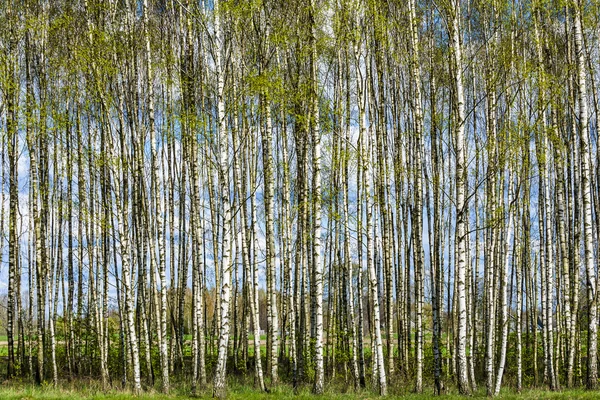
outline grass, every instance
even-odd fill
[[[116,390],[102,391],[96,382],[64,384],[62,388],[53,388],[49,386],[36,386],[29,383],[5,382],[0,387],[0,399],[7,400],[57,400],[61,399],[78,400],[124,400],[133,398],[131,392]],[[316,396],[311,393],[310,386],[306,386],[295,392],[290,386],[284,385],[276,387],[269,393],[260,392],[250,386],[232,381],[229,385],[228,399],[253,400],[263,399],[267,400],[284,399],[296,400],[311,399],[374,399],[386,399],[368,390],[364,390],[357,392],[352,391],[341,393],[348,387],[327,387],[323,396]],[[573,389],[555,392],[550,392],[538,389],[525,390],[521,395],[509,389],[504,389],[498,398],[505,399],[595,399],[599,397],[599,392],[590,392],[579,389]],[[208,399],[212,397],[210,387],[196,397],[190,397],[189,392],[189,387],[174,388],[171,394],[166,395],[153,391],[147,391],[136,398],[143,400],[178,400],[204,398]],[[416,400],[432,398],[432,388],[426,388],[425,394],[417,394],[397,388],[390,388],[390,395],[385,398],[400,398]],[[448,393],[440,399],[463,399],[467,398],[454,393]],[[471,398],[486,398],[484,389],[474,394]]]
[[[78,380],[71,382],[61,380],[58,389],[48,385],[36,386],[27,381],[14,380],[3,382],[0,374],[0,400],[56,400],[60,399],[79,400],[116,400],[133,398],[131,392],[118,389],[103,391],[97,380]],[[252,370],[245,374],[230,375],[228,379],[229,399],[252,400],[263,399],[267,400],[284,399],[296,400],[307,399],[384,399],[368,388],[356,393],[351,385],[346,385],[341,382],[343,377],[333,383],[328,383],[324,396],[316,396],[311,393],[311,385],[307,384],[295,392],[288,383],[272,388],[271,393],[263,393],[254,389],[252,383]],[[510,383],[505,387],[498,398],[507,399],[593,399],[600,398],[600,391],[590,392],[580,389],[572,389],[555,392],[550,392],[543,389],[529,389],[520,394],[509,388]],[[208,387],[196,397],[190,397],[189,381],[180,381],[173,379],[172,384],[173,389],[170,395],[162,395],[155,389],[146,389],[139,399],[158,400],[172,400],[201,398],[212,399],[212,389]],[[401,398],[418,400],[432,398],[433,389],[430,382],[421,395],[413,394],[411,385],[403,386],[397,379],[389,378],[389,395],[386,399]],[[440,399],[465,399],[466,397],[458,395],[453,387]],[[486,398],[485,391],[480,389],[472,398]],[[6,345],[0,345],[0,357],[6,356],[7,349]],[[265,338],[262,334],[261,353],[266,354]],[[253,357],[254,346],[250,343],[248,356]],[[184,349],[186,354],[191,350],[187,342]],[[366,345],[365,352],[370,354],[370,346]],[[161,384],[157,383],[155,388],[159,388]],[[0,342],[4,337],[0,336]]]

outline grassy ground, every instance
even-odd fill
[[[62,399],[77,400],[81,399],[92,400],[121,400],[133,398],[131,393],[114,390],[103,392],[94,382],[89,386],[78,384],[57,389],[46,386],[39,387],[28,384],[13,383],[9,384],[0,384],[0,399],[7,400],[57,400]],[[289,386],[281,386],[268,393],[262,393],[249,386],[230,384],[228,399],[256,400],[261,399],[273,400],[278,399],[292,399],[296,400],[309,399],[382,399],[374,393],[369,391],[341,393],[339,388],[329,388],[323,396],[316,396],[312,394],[309,387],[303,388],[296,392]],[[537,390],[527,390],[520,394],[507,390],[503,391],[499,397],[503,399],[595,399],[600,397],[600,392],[588,392],[581,390],[568,390],[557,392],[550,392]],[[175,389],[171,395],[165,395],[154,392],[146,392],[138,397],[139,399],[156,400],[179,400],[197,398],[211,398],[210,389],[196,397],[189,396],[189,390],[181,389]],[[432,398],[432,391],[428,388],[427,393],[419,395],[413,393],[396,390],[388,398],[402,398],[416,400]],[[452,393],[442,396],[443,399],[465,399],[465,397]],[[481,391],[473,395],[472,398],[485,398],[485,392]]]

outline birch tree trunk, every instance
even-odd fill
[[[316,323],[315,348],[315,381],[313,390],[315,394],[322,394],[324,390],[323,341],[323,266],[321,260],[321,140],[318,85],[318,66],[316,36],[316,8],[314,0],[310,0],[310,27],[311,55],[310,59],[311,95],[311,112],[313,175],[313,184],[314,188],[313,199],[314,221],[312,258],[314,273],[314,286]]]
[[[3,101],[6,105],[6,139],[8,152],[9,186],[8,261],[8,274],[7,325],[6,329],[8,349],[7,370],[7,379],[13,378],[15,372],[14,333],[14,313],[17,273],[19,255],[18,250],[17,224],[18,202],[18,182],[19,178],[18,169],[18,148],[19,144],[18,125],[18,100],[16,88],[14,50],[17,45],[15,35],[16,26],[11,26],[8,46],[10,57],[7,62],[8,76]],[[7,15],[11,16],[13,11],[10,7],[7,11]]]
[[[370,79],[359,79],[358,85],[359,100],[359,111],[360,137],[362,141],[362,152],[361,156],[363,168],[364,195],[364,207],[366,211],[366,242],[367,252],[366,256],[368,283],[370,294],[372,301],[373,322],[375,335],[371,337],[372,343],[375,349],[373,364],[373,368],[376,373],[377,383],[379,394],[383,396],[387,395],[387,383],[383,352],[383,343],[381,335],[381,318],[374,257],[374,240],[372,235],[373,229],[373,204],[370,200],[372,183],[372,172],[370,168],[372,158],[371,155],[371,140],[370,130],[367,130],[366,110],[367,106],[367,83]],[[367,65],[366,70],[368,75],[369,66]]]
[[[596,272],[594,267],[592,213],[591,173],[591,149],[588,128],[587,91],[586,82],[582,27],[581,2],[577,1],[574,7],[574,35],[577,72],[577,91],[579,106],[579,139],[581,159],[581,179],[583,206],[583,213],[584,259],[587,281],[588,320],[587,371],[586,385],[588,389],[596,389],[598,380],[597,363],[597,313]]]
[[[507,174],[507,178],[508,192],[506,208],[508,213],[508,221],[505,236],[505,241],[504,252],[505,256],[504,269],[502,276],[501,291],[501,326],[502,332],[500,348],[500,355],[496,378],[494,394],[496,396],[499,394],[502,382],[506,360],[510,312],[507,291],[508,293],[508,279],[511,257],[511,244],[513,233],[514,216],[513,207],[515,200],[515,195],[513,187],[513,175],[509,166]]]
[[[457,314],[458,318],[456,354],[457,358],[457,376],[459,392],[466,395],[470,393],[466,353],[467,337],[466,281],[468,204],[467,193],[468,187],[464,128],[465,122],[464,97],[462,70],[462,58],[460,22],[461,9],[459,1],[454,1],[449,12],[449,31],[452,62],[453,83],[455,92],[456,108],[454,115],[454,138],[456,153],[456,164],[455,168],[456,184],[456,230],[455,239],[456,243],[455,256],[456,262],[455,269]]]
[[[265,233],[266,244],[267,282],[267,305],[270,329],[269,331],[270,361],[269,359],[270,368],[269,372],[272,386],[277,383],[277,377],[278,353],[277,348],[278,344],[277,339],[279,326],[277,308],[276,279],[276,260],[275,245],[274,222],[275,216],[273,196],[274,192],[274,176],[272,164],[272,122],[270,106],[267,96],[263,95],[261,99],[261,103],[265,120],[265,127],[262,131],[263,135],[262,140],[262,147],[264,175],[264,195],[266,232]]]
[[[230,328],[229,310],[230,306],[231,284],[231,278],[232,268],[230,260],[231,231],[231,219],[228,168],[228,139],[225,110],[224,95],[224,76],[225,70],[222,60],[222,53],[224,45],[221,29],[221,19],[223,11],[220,2],[215,1],[214,7],[215,11],[214,24],[215,63],[217,70],[217,112],[218,134],[218,157],[219,195],[223,212],[222,258],[220,263],[222,275],[222,282],[218,289],[221,293],[219,306],[221,319],[219,329],[218,353],[213,388],[213,397],[226,398],[226,365],[228,353],[228,347]]]
[[[423,217],[422,212],[423,207],[422,192],[422,163],[421,156],[423,149],[422,139],[423,133],[423,120],[421,100],[421,79],[420,54],[418,36],[418,27],[416,19],[416,9],[414,0],[409,0],[410,38],[412,52],[411,57],[411,70],[414,89],[414,102],[415,146],[414,160],[415,198],[413,223],[414,235],[414,255],[415,268],[416,328],[415,338],[416,348],[416,374],[415,391],[420,394],[423,389],[423,314],[424,292],[424,276],[422,234]]]
[[[151,163],[152,167],[152,194],[155,207],[155,214],[156,228],[151,230],[155,231],[157,248],[159,253],[158,263],[160,286],[160,309],[156,311],[159,317],[158,329],[160,360],[162,375],[162,389],[163,393],[169,393],[169,369],[167,343],[167,297],[165,255],[165,245],[163,223],[163,211],[161,195],[162,191],[162,186],[158,176],[159,160],[158,161],[154,106],[154,74],[151,55],[150,37],[149,35],[148,0],[143,0],[144,35],[146,62],[146,71],[147,109],[149,121],[150,138],[152,155]],[[155,249],[151,249],[152,254],[156,253]]]

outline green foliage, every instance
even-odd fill
[[[17,383],[0,387],[0,398],[8,400],[61,400],[67,398],[75,400],[123,400],[132,398],[132,393],[115,389],[103,391],[98,382],[88,381],[66,384],[57,389],[49,386],[35,386],[25,383]],[[367,389],[356,392],[346,385],[327,385],[325,393],[321,396],[315,396],[310,386],[302,386],[296,390],[287,385],[282,385],[271,388],[269,393],[261,392],[254,388],[252,383],[244,379],[236,380],[229,384],[228,398],[245,400],[292,399],[296,400],[309,399],[370,399],[381,398],[375,393]],[[502,390],[499,399],[506,399],[591,399],[595,398],[594,393],[588,392],[578,389],[573,389],[554,392],[549,392],[536,389],[528,389],[519,394],[509,390]],[[197,398],[212,398],[211,388],[206,388],[200,392],[199,396],[192,397],[189,386],[185,385],[175,388],[171,394],[167,395],[151,392],[145,393],[135,397],[142,400],[179,400]],[[396,387],[387,398],[403,398],[412,400],[431,399],[432,387],[424,387],[424,394],[415,394],[409,387],[400,389]],[[443,397],[449,400],[464,398],[452,390]],[[472,398],[486,398],[485,387],[478,392],[473,394]]]

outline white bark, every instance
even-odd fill
[[[231,289],[231,276],[232,268],[230,260],[231,244],[231,219],[228,168],[228,136],[225,115],[224,92],[224,67],[222,63],[223,39],[221,29],[221,15],[223,11],[220,6],[220,2],[214,1],[215,15],[214,26],[215,34],[214,39],[215,47],[214,52],[217,71],[217,105],[218,139],[218,153],[219,195],[221,202],[223,213],[222,257],[221,262],[222,281],[219,289],[221,293],[219,308],[221,317],[219,328],[218,355],[214,380],[213,395],[223,399],[226,395],[226,367],[230,329],[230,318],[229,314]]]
[[[598,380],[597,363],[597,312],[596,273],[594,263],[594,251],[592,217],[592,202],[591,183],[592,179],[591,160],[591,146],[589,138],[586,79],[585,72],[585,58],[583,45],[582,20],[581,10],[582,2],[577,0],[574,9],[575,47],[577,70],[577,82],[579,109],[579,118],[580,130],[579,135],[581,158],[581,178],[583,205],[584,260],[587,279],[588,319],[588,353],[587,360],[588,364],[587,385],[588,389],[596,389]]]
[[[359,59],[357,54],[357,66],[359,102],[359,121],[360,137],[363,142],[362,147],[364,154],[360,155],[362,161],[364,189],[365,194],[364,199],[364,206],[366,213],[367,268],[370,294],[372,300],[374,328],[375,337],[372,341],[373,353],[373,370],[378,379],[379,394],[383,396],[387,395],[387,383],[383,352],[383,343],[381,335],[381,317],[378,292],[377,287],[377,277],[375,269],[374,256],[373,221],[373,202],[371,202],[372,173],[371,168],[371,137],[370,132],[367,128],[366,110],[367,106],[367,83],[368,79],[363,79],[360,72]],[[369,71],[368,65],[366,70]]]
[[[465,122],[464,95],[462,71],[462,54],[460,34],[460,2],[455,0],[449,14],[450,30],[450,43],[452,56],[453,76],[456,101],[456,108],[454,126],[456,161],[455,173],[456,179],[456,263],[455,267],[457,318],[458,322],[456,344],[457,371],[458,387],[461,394],[470,394],[468,376],[466,350],[467,340],[466,278],[467,246],[468,200],[466,196],[468,187],[464,128]]]
[[[410,38],[412,52],[411,57],[411,69],[414,92],[414,116],[416,149],[414,155],[415,170],[414,174],[415,184],[415,199],[413,224],[415,245],[414,250],[416,317],[415,349],[416,355],[416,374],[415,391],[420,394],[423,389],[423,314],[424,292],[424,259],[422,241],[423,223],[422,210],[423,206],[422,167],[422,161],[421,157],[423,145],[422,139],[423,133],[423,119],[421,95],[421,78],[420,55],[415,0],[409,0]]]
[[[512,173],[509,168],[508,175],[508,202],[507,206],[508,218],[508,222],[505,237],[504,255],[505,259],[504,266],[504,270],[502,275],[501,294],[501,321],[502,333],[500,349],[500,356],[496,378],[496,382],[495,386],[494,395],[497,396],[500,391],[505,366],[508,337],[509,319],[510,314],[509,310],[508,293],[508,277],[510,272],[511,248],[511,243],[513,234],[514,216],[513,206],[514,200],[514,194]]]
[[[321,259],[321,141],[318,89],[318,74],[316,42],[316,25],[315,16],[316,12],[314,0],[311,0],[310,7],[311,19],[311,81],[312,89],[311,98],[312,137],[313,179],[314,190],[313,197],[314,222],[313,239],[313,253],[312,253],[314,276],[315,314],[315,381],[313,391],[317,394],[322,394],[324,390],[323,340],[323,265]]]

